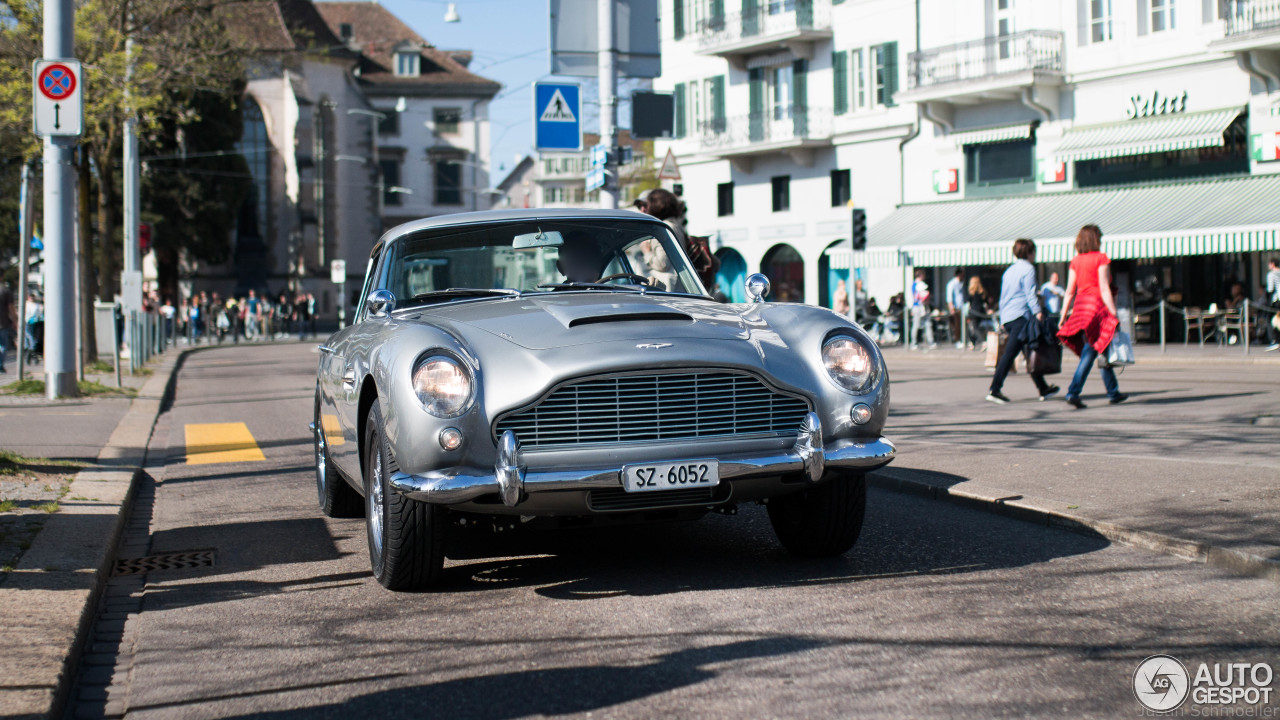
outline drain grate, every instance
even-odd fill
[[[214,550],[202,550],[140,557],[119,559],[115,565],[113,576],[118,576],[142,574],[154,571],[187,569],[201,567],[210,567],[214,565]]]

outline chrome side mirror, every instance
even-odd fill
[[[389,290],[383,289],[379,289],[370,293],[366,299],[366,303],[369,308],[369,317],[378,318],[386,318],[395,308],[395,297]]]
[[[752,303],[759,303],[763,302],[764,297],[770,293],[771,287],[769,279],[765,275],[758,273],[754,273],[747,277],[745,284],[745,291],[748,298]]]

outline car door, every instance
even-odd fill
[[[332,402],[330,410],[322,407],[322,412],[332,412],[336,432],[329,442],[331,459],[343,473],[360,482],[362,474],[359,455],[359,382],[363,375],[363,359],[367,357],[367,341],[361,342],[365,335],[361,329],[366,311],[365,300],[375,281],[380,268],[381,246],[377,246],[371,255],[351,324],[333,335],[321,350],[320,370],[323,393]]]

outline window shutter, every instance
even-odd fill
[[[1078,45],[1082,47],[1086,46],[1090,43],[1091,31],[1091,18],[1089,4],[1089,0],[1077,0],[1078,24]]]
[[[763,114],[764,110],[764,90],[763,71],[758,68],[749,70],[749,113],[753,116]]]
[[[1136,4],[1137,6],[1137,19],[1136,28],[1138,36],[1144,36],[1149,33],[1150,17],[1150,0],[1138,0]]]
[[[832,52],[833,84],[833,108],[836,115],[845,114],[848,110],[848,95],[849,89],[848,66],[848,55],[846,51]]]
[[[716,76],[711,79],[713,95],[713,105],[711,109],[713,125],[713,129],[717,132],[723,132],[725,128],[726,116],[725,89],[725,76]]]
[[[681,40],[685,35],[685,23],[684,0],[673,0],[673,18],[674,40]]]
[[[807,108],[807,61],[800,59],[793,62],[794,99],[793,107],[797,109],[803,109]]]
[[[675,121],[674,134],[676,138],[683,138],[686,133],[686,112],[685,101],[686,99],[684,83],[676,83],[674,91],[674,105]]]
[[[897,42],[884,43],[885,77],[885,106],[896,106],[894,95],[898,88],[898,75]]]

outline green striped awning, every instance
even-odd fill
[[[1038,262],[1067,262],[1074,256],[1074,236],[1082,224],[1095,223],[1103,229],[1103,250],[1116,259],[1145,259],[1228,253],[1280,251],[1280,213],[1276,209],[1276,198],[1280,198],[1280,174],[1005,197],[904,205],[868,229],[868,247],[857,259],[860,267],[892,267],[884,264],[896,259],[896,265],[924,267],[1003,265],[1011,261],[1013,240],[1025,236],[1036,241]],[[838,246],[827,251],[833,267],[848,266],[849,249]]]
[[[1028,122],[1011,125],[951,133],[949,137],[958,148],[967,145],[996,143],[1027,139],[1031,137],[1031,127]]]
[[[879,269],[900,267],[904,265],[903,253],[895,248],[852,252],[857,267],[864,269]],[[848,247],[835,247],[827,249],[825,253],[829,257],[830,268],[834,270],[844,270],[849,268],[849,260],[851,253]]]
[[[1242,112],[1241,106],[1213,111],[1196,113],[1181,113],[1125,122],[1076,128],[1067,131],[1057,149],[1048,155],[1062,161],[1074,161],[1145,154],[1195,148],[1223,146],[1224,142],[1223,132]]]

